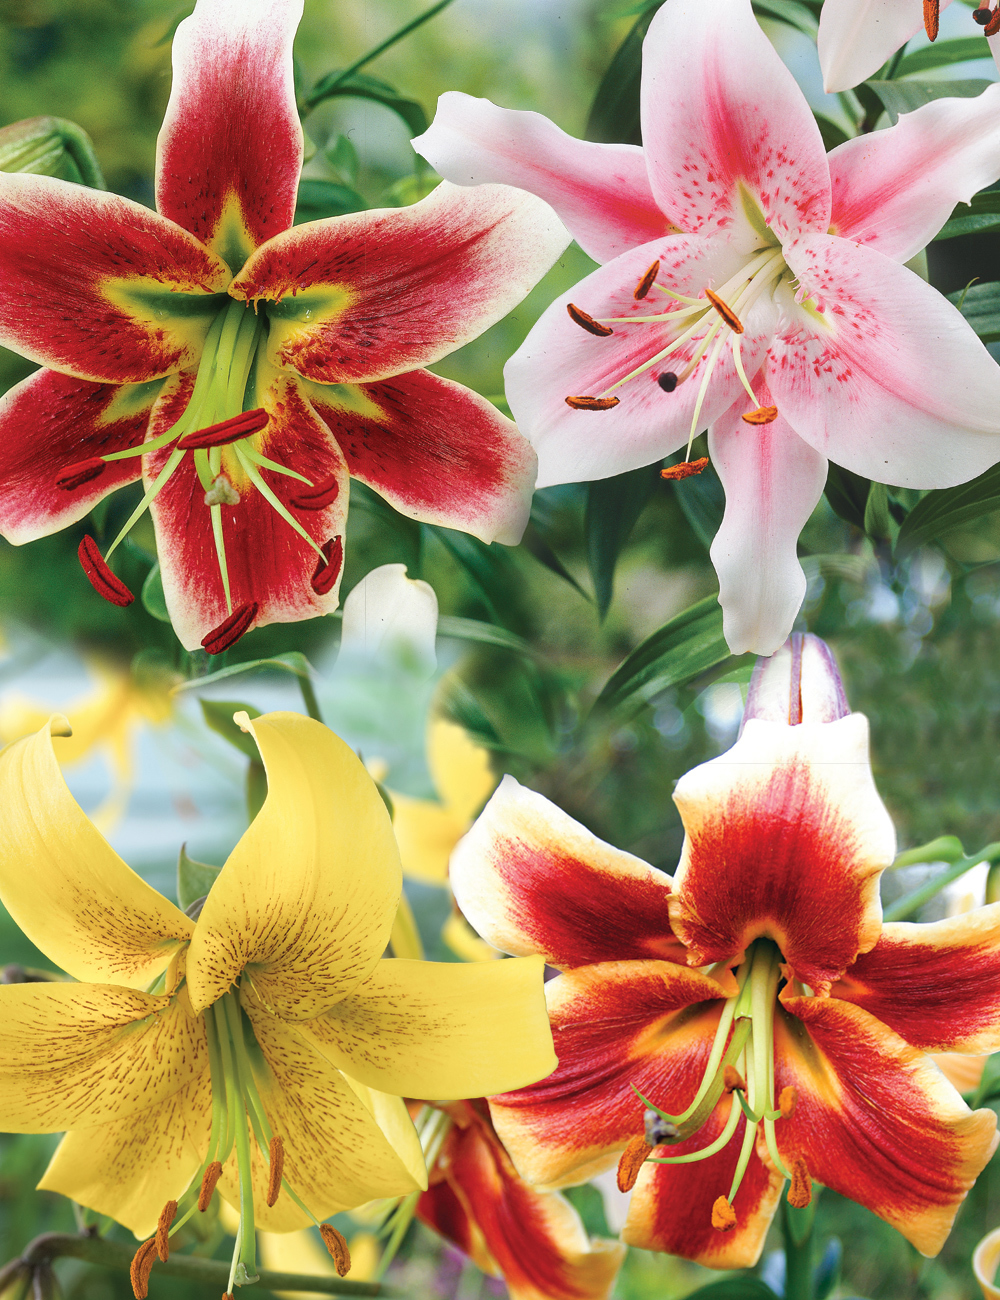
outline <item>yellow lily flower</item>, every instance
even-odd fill
[[[541,957],[465,966],[383,958],[401,888],[401,869],[389,818],[376,788],[354,753],[325,727],[297,714],[277,713],[238,721],[256,739],[268,777],[268,798],[201,903],[183,913],[131,871],[78,807],[62,780],[50,736],[67,730],[62,717],[0,754],[0,900],[32,941],[79,983],[25,984],[0,987],[0,1131],[67,1132],[40,1184],[119,1220],[140,1237],[157,1234],[139,1248],[132,1270],[136,1295],[145,1295],[154,1254],[167,1258],[170,1235],[218,1192],[241,1213],[228,1290],[255,1278],[255,1228],[290,1232],[377,1197],[402,1196],[427,1186],[423,1155],[401,1096],[460,1098],[510,1090],[546,1076],[556,1065],[543,999]],[[320,1229],[340,1268],[345,1264],[344,1240],[326,1224]]]

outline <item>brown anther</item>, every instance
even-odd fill
[[[567,306],[567,312],[573,321],[588,332],[599,337],[606,337],[613,334],[613,329],[597,321],[587,313],[570,302]]]
[[[251,627],[256,617],[259,607],[258,602],[252,601],[239,607],[225,620],[202,639],[201,644],[210,656],[221,653],[236,643]]]
[[[198,1198],[198,1209],[202,1212],[207,1211],[217,1184],[222,1175],[222,1164],[217,1160],[210,1163],[204,1172]]]
[[[731,1065],[726,1065],[724,1072],[724,1086],[726,1094],[737,1090],[745,1092],[747,1087],[746,1082],[742,1075]]]
[[[333,1259],[338,1276],[344,1277],[349,1272],[351,1265],[350,1254],[346,1240],[343,1235],[329,1224],[320,1224],[320,1231],[329,1253]]]
[[[776,406],[761,406],[749,412],[743,413],[741,418],[745,422],[752,425],[764,425],[773,422],[778,417],[778,410]]]
[[[991,18],[984,28],[984,35],[987,37],[995,36],[1000,30],[1000,4],[993,13]]]
[[[223,1294],[222,1300],[235,1300],[235,1296],[231,1293],[228,1292]]]
[[[798,1100],[798,1094],[796,1089],[792,1086],[788,1085],[781,1090],[778,1101],[778,1107],[783,1118],[788,1118],[794,1113]]]
[[[634,292],[634,300],[641,300],[645,298],[654,284],[660,269],[660,261],[658,260],[651,264],[639,282]]]
[[[156,1252],[161,1262],[167,1262],[170,1251],[169,1244],[169,1233],[170,1227],[176,1215],[178,1206],[176,1200],[170,1200],[165,1205],[159,1217],[155,1239]]]
[[[722,1232],[728,1231],[736,1226],[737,1219],[734,1209],[726,1197],[720,1195],[715,1201],[712,1208],[711,1220],[713,1228]]]
[[[700,473],[708,466],[709,460],[706,456],[692,461],[684,461],[670,467],[662,469],[660,473],[661,478],[668,480],[680,480]]]
[[[321,548],[326,561],[319,559],[311,581],[311,585],[314,592],[319,595],[325,595],[332,589],[340,574],[343,563],[343,537],[339,535],[327,541]]]
[[[716,294],[710,289],[705,289],[706,296],[723,320],[735,333],[741,334],[745,331],[742,323],[729,306]]]
[[[310,486],[305,487],[289,500],[289,504],[292,508],[303,510],[317,510],[322,509],[336,501],[340,488],[340,481],[336,474],[327,477]]]
[[[101,476],[107,467],[107,463],[101,457],[94,457],[67,466],[56,479],[56,486],[64,490],[71,491]]]
[[[270,1139],[269,1148],[269,1177],[266,1201],[268,1207],[273,1207],[277,1201],[281,1187],[284,1158],[283,1143],[280,1136],[274,1136]]]
[[[984,27],[989,24],[993,16],[992,10],[986,6],[981,6],[973,11],[972,16],[974,21],[978,24]]]
[[[934,42],[938,36],[939,26],[940,0],[923,0],[923,21],[926,34],[929,41]]]
[[[110,569],[105,561],[95,540],[89,535],[85,535],[78,546],[78,557],[85,574],[97,593],[112,604],[124,608],[134,602],[135,597],[129,589]]]
[[[142,1243],[137,1250],[131,1262],[130,1269],[130,1278],[135,1300],[145,1300],[148,1295],[148,1284],[151,1271],[156,1255],[156,1240],[154,1236]]]
[[[619,399],[615,397],[602,398],[589,396],[566,396],[565,403],[574,409],[583,410],[594,410],[601,411],[611,409],[619,404]]]
[[[794,1208],[804,1208],[810,1204],[812,1197],[812,1182],[804,1159],[800,1156],[793,1161],[791,1175],[791,1182],[787,1197],[788,1204]]]
[[[642,1165],[653,1150],[642,1135],[637,1135],[629,1141],[619,1160],[617,1175],[617,1184],[620,1191],[624,1193],[631,1191],[635,1185]]]
[[[264,428],[270,417],[263,408],[256,408],[202,429],[193,431],[183,436],[177,444],[178,448],[185,450],[202,449],[225,445],[238,441]]]

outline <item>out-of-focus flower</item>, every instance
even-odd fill
[[[972,1256],[973,1271],[982,1291],[985,1300],[1000,1300],[1000,1288],[995,1284],[995,1280],[1000,1259],[1000,1229],[994,1229],[979,1242]]]
[[[336,1270],[328,1253],[316,1238],[312,1230],[304,1229],[297,1232],[282,1234],[262,1232],[258,1236],[261,1264],[268,1270],[323,1276],[336,1276]],[[377,1239],[370,1232],[356,1232],[348,1238],[350,1269],[345,1276],[356,1281],[372,1280],[378,1260]],[[312,1300],[314,1292],[277,1292],[289,1300]]]
[[[346,658],[395,665],[401,660],[411,665],[417,676],[432,677],[437,664],[435,645],[438,613],[437,596],[427,582],[408,578],[406,566],[402,564],[387,564],[372,570],[353,588],[344,603],[340,654]]]
[[[686,832],[674,879],[599,840],[547,801],[507,777],[452,859],[451,878],[460,907],[485,939],[509,953],[540,953],[563,973],[545,986],[560,1067],[539,1085],[489,1099],[493,1121],[521,1176],[548,1187],[579,1182],[619,1161],[620,1184],[635,1187],[623,1236],[630,1244],[686,1256],[713,1267],[743,1267],[756,1261],[787,1177],[791,1205],[808,1204],[811,1177],[872,1209],[927,1254],[937,1253],[965,1194],[997,1145],[993,1111],[971,1111],[924,1053],[935,1051],[987,1052],[1000,1047],[1000,905],[930,925],[882,924],[877,879],[894,858],[895,834],[871,779],[866,718],[849,712],[831,653],[818,639],[795,637],[781,652],[757,665],[742,733],[733,749],[683,776],[674,794]]]

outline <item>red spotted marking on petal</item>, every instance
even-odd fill
[[[78,557],[85,574],[97,593],[110,603],[124,608],[134,602],[135,596],[129,589],[111,570],[105,561],[95,540],[89,535],[85,535],[78,546]]]
[[[256,617],[259,607],[258,602],[250,602],[239,607],[222,623],[203,638],[201,644],[210,655],[220,654],[231,647],[249,631]]]

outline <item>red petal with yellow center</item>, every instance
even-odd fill
[[[933,924],[891,923],[883,928],[878,944],[849,968],[832,989],[833,995],[864,1008],[911,1044],[924,1050],[984,1054],[1000,1050],[1000,904],[995,904]]]
[[[996,1118],[991,1109],[972,1112],[927,1057],[861,1008],[835,999],[784,997],[788,1016],[779,1012],[775,1025],[776,1092],[791,1084],[799,1094],[793,1114],[775,1123],[778,1148],[787,1165],[801,1156],[813,1178],[883,1217],[926,1255],[936,1254],[947,1236],[958,1207],[997,1145]]]
[[[292,71],[292,40],[303,9],[300,0],[200,0],[193,14],[179,25],[173,41],[173,78],[170,98],[158,140],[156,189],[158,210],[198,237],[237,270],[252,250],[292,224],[302,153],[302,132],[296,107]]]
[[[491,1114],[498,1133],[521,1175],[533,1183],[559,1186],[583,1181],[610,1166],[631,1138],[643,1132],[644,1106],[635,1089],[668,1113],[679,1113],[693,1100],[707,1064],[722,1007],[722,987],[702,973],[663,961],[609,962],[568,972],[546,984],[546,998],[559,1066],[541,1083],[490,1099]]]
[[[77,379],[49,370],[41,370],[20,383],[0,399],[0,531],[8,541],[20,544],[51,534],[84,517],[98,500],[113,490],[139,478],[141,469],[139,457],[108,463],[101,474],[70,490],[57,486],[57,480],[72,464],[141,444],[159,388],[158,381],[147,385],[103,385]]]
[[[47,177],[0,172],[0,343],[42,364],[95,382],[145,382],[195,364],[220,301],[212,295],[224,292],[231,277],[226,265],[173,222],[130,200]]]
[[[894,857],[895,837],[891,822],[875,788],[869,763],[867,720],[857,713],[830,723],[805,723],[795,726],[755,719],[748,721],[737,744],[723,755],[688,772],[674,791],[686,833],[670,908],[674,932],[688,945],[692,965],[738,961],[749,942],[763,935],[774,940],[799,979],[821,993],[860,953],[874,947],[882,924],[877,878]]]

